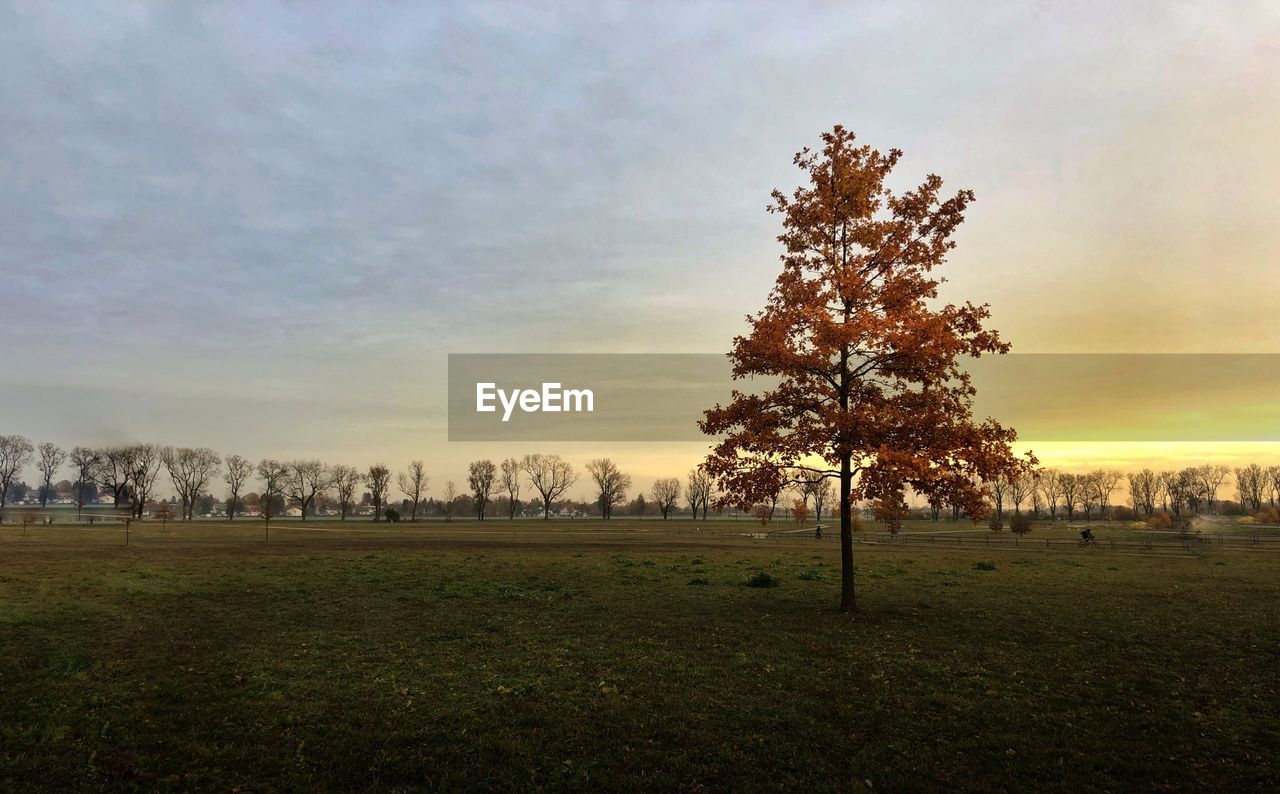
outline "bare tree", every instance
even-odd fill
[[[681,485],[678,478],[664,478],[656,480],[651,490],[652,498],[658,506],[664,520],[668,519],[669,514],[680,497]]]
[[[1231,469],[1224,465],[1206,464],[1199,469],[1200,476],[1209,512],[1216,512],[1215,507],[1217,500],[1217,494],[1231,473]]]
[[[111,493],[114,507],[120,509],[128,497],[132,458],[129,448],[124,446],[114,446],[103,449],[100,454],[94,472],[94,478],[98,485]]]
[[[1062,473],[1055,469],[1048,469],[1042,473],[1039,482],[1039,489],[1049,509],[1051,519],[1056,517],[1056,512],[1063,494],[1062,487]]]
[[[389,490],[391,473],[388,467],[383,464],[375,464],[369,468],[364,477],[364,482],[369,489],[374,511],[373,521],[378,522],[381,518],[381,513]]]
[[[221,464],[220,458],[211,448],[165,448],[161,455],[182,505],[182,519],[187,521],[192,520],[197,500]]]
[[[234,519],[236,511],[239,505],[241,491],[244,485],[252,475],[254,470],[253,464],[247,459],[240,455],[232,454],[225,458],[226,472],[223,478],[228,486],[229,494],[227,505],[227,515],[229,521]]]
[[[87,487],[93,483],[95,470],[99,464],[101,459],[99,452],[92,448],[81,446],[75,446],[70,453],[70,460],[77,472],[77,478],[73,485],[73,495],[77,508],[77,518],[80,519],[85,502],[85,495]]]
[[[410,521],[416,521],[416,513],[422,497],[428,489],[429,478],[426,476],[423,461],[415,460],[410,463],[406,472],[400,473],[397,477],[398,487],[410,503]]]
[[[819,523],[824,510],[834,497],[834,490],[831,478],[819,477],[810,488],[810,494],[813,500],[814,521]],[[704,502],[703,514],[705,519],[706,507]]]
[[[1021,506],[1035,489],[1036,485],[1036,474],[1031,471],[1023,471],[1011,476],[1009,483],[1009,498],[1015,508],[1015,514],[1021,512]]]
[[[446,521],[452,520],[457,494],[456,484],[451,480],[446,482],[442,503],[442,506],[446,515]]]
[[[1266,477],[1264,470],[1257,463],[1235,470],[1236,480],[1242,507],[1258,512],[1262,506]]]
[[[1154,515],[1159,485],[1159,477],[1150,468],[1128,475],[1131,501],[1134,505],[1135,512],[1141,511],[1149,518]]]
[[[1099,481],[1101,472],[1092,472],[1087,474],[1078,475],[1076,479],[1078,498],[1082,509],[1085,513],[1086,520],[1091,520],[1093,510],[1099,503],[1100,486]]]
[[[0,509],[6,506],[11,487],[21,472],[33,459],[34,447],[31,441],[22,435],[0,435]]]
[[[559,455],[547,455],[536,453],[523,456],[521,468],[530,478],[532,484],[542,497],[544,520],[549,518],[552,501],[560,497],[577,479],[572,466],[569,462],[561,459]]]
[[[1068,521],[1073,519],[1076,506],[1079,502],[1082,491],[1083,476],[1065,472],[1059,474],[1058,481],[1064,506],[1067,512]]]
[[[362,477],[359,471],[353,466],[341,465],[336,465],[331,469],[333,482],[338,498],[341,520],[345,520],[355,500],[356,491],[362,482]]]
[[[37,466],[41,474],[41,481],[39,493],[40,507],[45,508],[51,491],[54,475],[67,459],[67,452],[51,442],[42,442],[38,448],[39,458]]]
[[[159,474],[164,465],[164,448],[157,444],[147,443],[126,447],[127,463],[127,485],[132,508],[132,515],[138,519],[142,518],[146,505]]]
[[[516,512],[519,508],[519,497],[521,489],[520,475],[521,471],[520,461],[513,458],[507,458],[500,465],[499,485],[507,494],[509,502],[509,519],[513,520]]]
[[[1010,476],[1003,472],[987,481],[986,485],[992,497],[997,518],[1003,518],[1003,510],[1004,498],[1010,487]]]
[[[597,500],[603,519],[611,519],[614,507],[624,501],[632,483],[630,475],[623,473],[610,458],[598,458],[587,462],[586,468],[597,488]]]
[[[713,488],[712,480],[703,467],[699,466],[691,470],[688,475],[686,490],[686,499],[690,505],[692,517],[696,519],[700,510],[704,521],[705,520]],[[806,492],[806,501],[809,494]]]
[[[331,477],[330,470],[320,460],[294,460],[288,464],[288,474],[283,484],[285,495],[300,506],[300,519],[306,520],[308,512],[316,497],[331,487]]]
[[[1093,494],[1098,505],[1100,517],[1105,518],[1109,507],[1111,497],[1123,478],[1121,473],[1108,470],[1097,470],[1090,475],[1089,483],[1093,490]]]
[[[273,501],[277,498],[283,498],[285,482],[290,473],[290,466],[285,462],[273,459],[264,459],[257,464],[256,470],[258,477],[263,483],[261,498],[261,508],[263,517],[269,527],[269,521],[273,508]]]
[[[486,459],[473,462],[469,465],[469,484],[478,518],[481,522],[485,519],[486,509],[492,493],[497,472],[497,467],[493,461]]]

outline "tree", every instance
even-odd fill
[[[713,488],[711,477],[707,473],[703,467],[697,466],[689,472],[685,491],[687,500],[690,506],[691,517],[696,519],[700,510],[705,522]]]
[[[457,494],[457,488],[455,483],[451,480],[446,482],[441,506],[446,516],[446,521],[452,520]]]
[[[549,518],[552,501],[560,497],[577,479],[572,466],[569,462],[561,459],[559,455],[547,455],[535,453],[525,455],[521,462],[521,470],[528,475],[533,486],[541,496],[543,503],[543,520]]]
[[[299,506],[301,520],[306,520],[309,510],[317,495],[327,490],[332,484],[330,469],[318,460],[294,460],[288,464],[288,472],[283,483],[284,495]]]
[[[1041,474],[1039,481],[1039,490],[1048,506],[1051,518],[1056,519],[1056,514],[1062,494],[1062,473],[1055,469],[1048,469]]]
[[[478,519],[484,521],[487,507],[489,503],[497,474],[497,467],[492,460],[486,459],[473,462],[469,465],[468,481]]]
[[[252,475],[254,470],[253,464],[247,459],[240,455],[232,454],[227,456],[225,460],[226,472],[223,478],[229,488],[229,497],[227,503],[227,516],[229,521],[234,519],[236,512],[240,505],[240,493],[244,485]]]
[[[1195,470],[1199,488],[1210,512],[1215,512],[1215,504],[1217,500],[1217,494],[1231,471],[1229,467],[1221,465],[1204,464]]]
[[[783,269],[763,311],[749,318],[750,332],[735,339],[730,354],[735,381],[759,375],[777,378],[777,386],[754,396],[735,391],[729,404],[708,410],[700,426],[706,435],[721,435],[705,465],[724,493],[720,501],[748,508],[789,483],[816,475],[838,480],[841,535],[841,610],[855,610],[852,523],[856,501],[901,504],[906,487],[926,496],[937,494],[980,518],[986,493],[979,483],[1020,466],[1009,447],[1017,435],[991,419],[978,423],[972,417],[973,386],[957,359],[1006,352],[1009,346],[983,324],[991,312],[985,305],[936,305],[940,280],[932,274],[955,244],[950,239],[974,195],[966,190],[941,199],[942,180],[932,174],[915,190],[895,195],[884,183],[902,155],[897,149],[885,154],[854,143],[855,135],[838,126],[823,135],[821,151],[802,150],[794,160],[808,182],[790,195],[774,190],[771,210],[783,217]]]
[[[362,477],[359,471],[353,466],[341,465],[335,465],[332,469],[333,484],[337,493],[341,520],[345,521],[355,500],[356,491],[362,482]]]
[[[831,479],[824,477],[818,477],[808,481],[807,490],[813,501],[813,513],[815,522],[820,522],[825,508],[830,503],[832,496],[832,490]]]
[[[513,458],[507,458],[500,464],[500,472],[499,485],[506,493],[508,498],[509,520],[513,520],[516,513],[519,509],[519,498],[521,487],[520,477],[521,469],[520,461]]]
[[[1068,520],[1073,520],[1075,508],[1081,494],[1082,477],[1071,473],[1061,473],[1058,477],[1062,500],[1067,513]]]
[[[621,471],[617,465],[610,458],[598,458],[587,462],[586,468],[597,488],[597,504],[600,508],[603,519],[611,519],[614,507],[626,500],[627,491],[632,487],[632,478]]]
[[[261,498],[261,513],[269,533],[269,521],[274,509],[274,500],[283,498],[285,493],[285,483],[290,474],[290,464],[274,459],[264,459],[258,463],[256,470],[258,477],[263,483]]]
[[[1094,500],[1098,504],[1100,517],[1106,518],[1106,513],[1110,505],[1110,499],[1123,477],[1119,472],[1104,470],[1097,470],[1089,476],[1088,484],[1092,488]]]
[[[410,504],[410,521],[416,521],[416,515],[419,503],[428,489],[429,479],[425,474],[424,463],[420,460],[415,460],[410,463],[407,471],[397,475],[397,485]]]
[[[364,481],[370,492],[370,496],[373,508],[373,519],[376,523],[380,520],[382,509],[385,502],[390,482],[390,470],[385,464],[375,464],[369,468],[364,476]]]
[[[1009,491],[1011,480],[1021,475],[1021,472],[1013,472],[1009,473],[1001,473],[991,479],[986,485],[993,499],[996,516],[999,520],[1003,518],[1003,509],[1005,495]]]
[[[127,480],[127,489],[131,505],[131,513],[136,518],[141,519],[155,482],[164,464],[165,449],[157,444],[148,443],[135,445],[125,448]]]
[[[94,480],[104,489],[111,493],[114,507],[118,509],[122,507],[128,497],[131,468],[131,453],[129,448],[124,446],[114,446],[103,449],[100,454],[94,472]]]
[[[162,454],[163,459],[181,503],[182,509],[182,519],[188,521],[193,518],[197,500],[222,462],[219,457],[211,448],[184,448],[166,448]]]
[[[1009,479],[1009,497],[1015,508],[1015,514],[1021,512],[1021,506],[1035,489],[1036,485],[1036,474],[1032,471],[1025,471]]]
[[[34,447],[31,441],[22,435],[0,435],[0,508],[5,507],[9,498],[11,489],[23,469],[31,462],[34,451]]]
[[[667,520],[671,511],[680,497],[681,485],[678,478],[663,478],[656,481],[651,490],[651,494],[661,513],[664,520]]]
[[[101,462],[101,457],[97,450],[83,446],[75,446],[70,453],[70,460],[77,472],[77,478],[72,487],[73,498],[77,507],[77,520],[81,516],[88,492],[94,481],[94,472]]]
[[[52,490],[53,477],[67,459],[67,452],[51,442],[42,442],[38,448],[39,458],[37,466],[41,474],[41,481],[39,493],[40,504],[41,508],[46,507],[49,496]]]

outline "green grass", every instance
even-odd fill
[[[949,789],[958,783],[978,789],[1274,789],[1280,782],[1275,750],[1280,744],[1280,556],[1263,552],[1139,555],[1066,551],[857,547],[861,611],[853,618],[834,612],[840,575],[835,543],[591,530],[585,522],[511,527],[439,527],[432,535],[282,533],[267,546],[251,531],[212,525],[137,532],[129,549],[86,535],[46,535],[34,540],[0,531],[0,789],[101,788],[235,789],[699,789]],[[762,575],[777,586],[744,586]]]

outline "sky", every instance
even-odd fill
[[[1018,352],[1280,353],[1275,310],[1280,232],[1280,8],[1275,2],[1043,2],[1000,3],[239,3],[0,3],[0,311],[6,340],[0,378],[0,430],[70,444],[150,440],[257,456],[312,457],[363,465],[425,459],[436,483],[464,479],[467,460],[538,451],[529,445],[448,443],[443,412],[448,353],[721,352],[763,302],[778,271],[777,218],[765,212],[770,189],[798,183],[791,156],[838,122],[875,147],[905,150],[894,182],[907,188],[931,172],[978,194],[949,263],[944,297],[992,304],[993,323]],[[1280,457],[1275,445],[1056,444],[1037,447],[1047,462],[1072,467]],[[638,485],[685,471],[700,458],[701,444],[546,444],[574,462],[607,453],[635,473]]]

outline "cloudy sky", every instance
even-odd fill
[[[932,171],[978,195],[949,270],[949,297],[991,302],[996,325],[1020,352],[1279,352],[1280,236],[1280,7],[1273,3],[624,3],[540,4],[0,3],[0,313],[6,338],[0,378],[0,430],[64,443],[151,440],[259,455],[313,455],[360,464],[427,459],[438,481],[461,478],[466,459],[531,450],[446,443],[443,412],[448,352],[713,352],[723,350],[764,298],[777,271],[776,218],[764,212],[770,188],[796,184],[790,156],[836,122],[854,129],[866,143],[906,150],[897,178],[903,187]],[[612,445],[609,450],[643,478],[685,470],[698,454],[696,445]],[[1140,459],[1151,450],[1108,448],[1108,462]],[[575,460],[599,450],[565,444]]]

